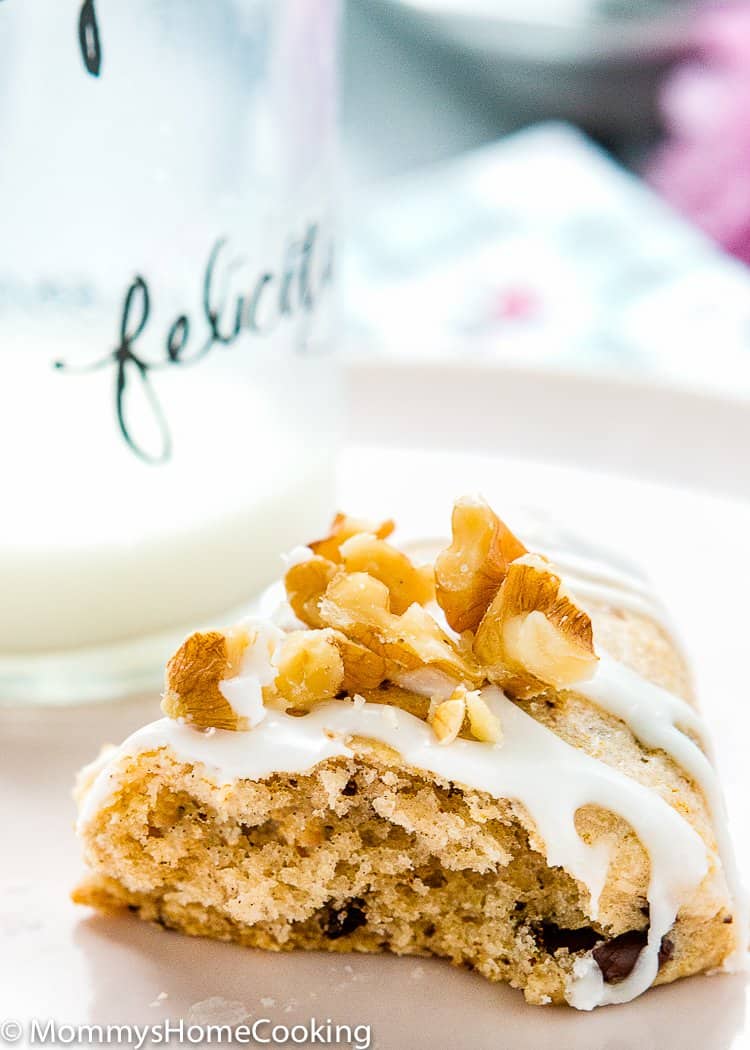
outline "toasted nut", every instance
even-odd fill
[[[431,719],[431,724],[440,744],[447,745],[454,741],[461,729],[466,711],[466,703],[465,696],[456,696],[437,705]]]
[[[326,625],[334,627],[384,660],[386,667],[386,677],[393,679],[403,671],[429,665],[444,671],[458,681],[479,682],[479,673],[468,657],[461,654],[456,646],[423,608],[415,604],[399,617],[390,611],[390,593],[383,583],[363,573],[335,576],[319,604],[320,614]]]
[[[344,574],[340,573],[331,581],[320,604],[320,615],[327,619],[332,616],[340,619],[340,624],[332,624],[342,629],[359,621],[375,624],[384,624],[390,621],[390,595],[386,585],[365,573]]]
[[[437,557],[435,564],[436,596],[450,626],[458,632],[476,629],[504,579],[510,563],[526,553],[526,549],[481,498],[465,497],[455,503],[452,516],[452,544]]]
[[[478,691],[468,691],[466,695],[466,706],[471,733],[480,742],[499,743],[502,739],[502,732],[500,720],[491,710]]]
[[[274,685],[279,694],[292,708],[307,709],[317,702],[333,698],[342,688],[344,677],[344,664],[333,630],[301,630],[289,633],[280,645],[276,658],[278,673]]]
[[[319,555],[291,566],[285,575],[284,582],[288,600],[296,616],[304,623],[316,629],[324,626],[318,608],[319,602],[331,581],[338,571],[339,567]]]
[[[383,657],[371,651],[363,645],[348,638],[342,632],[334,631],[336,642],[342,657],[344,668],[344,677],[342,689],[351,695],[378,688],[385,679],[387,675],[386,661]]]
[[[183,719],[195,727],[235,730],[246,728],[246,721],[237,714],[219,689],[219,683],[225,679],[233,677],[238,673],[243,655],[250,641],[248,632],[244,627],[225,633],[217,631],[193,634],[182,645],[167,664],[165,693],[161,704],[164,714],[173,719]]]
[[[488,678],[517,698],[537,695],[547,686],[562,688],[590,677],[594,672],[598,659],[594,652],[592,624],[589,616],[563,590],[560,579],[545,559],[535,555],[527,555],[511,563],[505,580],[479,626],[474,642],[474,654],[486,670]]]
[[[340,549],[342,544],[351,537],[359,533],[367,533],[375,535],[379,539],[385,539],[394,531],[395,525],[390,519],[377,525],[370,522],[350,517],[342,513],[338,513],[333,520],[330,534],[326,537],[308,544],[315,554],[335,563],[341,562]]]
[[[422,605],[434,599],[434,582],[432,566],[415,567],[407,555],[370,533],[358,533],[341,544],[340,553],[347,573],[364,572],[385,584],[390,591],[391,611],[399,615],[415,602]]]

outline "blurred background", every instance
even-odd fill
[[[636,164],[659,135],[658,91],[667,68],[690,52],[695,0],[347,0],[343,52],[343,114],[348,178],[356,185],[434,162],[486,143],[537,120],[549,118],[570,119],[588,130],[625,160]]]
[[[348,349],[353,353],[422,358],[482,356],[554,367],[648,373],[684,384],[750,392],[750,283],[744,262],[750,259],[750,127],[745,117],[750,99],[750,9],[746,3],[708,4],[688,0],[347,0],[343,43],[343,175],[350,203],[345,278]]]

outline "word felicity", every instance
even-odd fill
[[[170,323],[162,339],[162,356],[156,359],[145,357],[142,347],[152,328],[152,294],[148,281],[141,275],[135,276],[125,294],[119,325],[119,338],[116,347],[101,358],[84,367],[57,360],[53,367],[74,374],[89,373],[111,367],[114,373],[115,409],[119,429],[126,443],[139,458],[149,463],[164,463],[171,457],[172,443],[167,420],[151,380],[152,372],[164,369],[194,365],[216,348],[232,346],[244,334],[259,337],[267,336],[285,321],[293,319],[301,313],[312,314],[321,293],[330,282],[332,267],[330,251],[323,257],[318,226],[311,223],[302,240],[289,243],[281,271],[264,271],[240,291],[238,277],[244,264],[242,257],[231,252],[226,238],[218,239],[211,251],[203,275],[201,309],[194,314],[182,312]],[[155,451],[146,450],[136,437],[132,416],[134,399],[127,396],[132,384],[141,384],[143,396],[142,400],[156,425],[159,443]]]

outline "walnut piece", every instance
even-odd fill
[[[451,698],[438,704],[432,713],[430,721],[433,729],[441,745],[451,744],[456,738],[461,730],[466,712],[466,702],[465,695],[456,695]]]
[[[165,690],[161,705],[164,714],[173,719],[182,719],[195,727],[234,730],[246,729],[246,721],[237,714],[219,689],[219,683],[238,674],[243,654],[250,643],[249,632],[243,627],[225,632],[215,631],[193,634],[181,646],[167,664]]]
[[[378,688],[387,677],[386,661],[382,656],[373,652],[365,646],[347,637],[339,631],[333,631],[342,658],[344,667],[344,677],[342,689],[351,695]]]
[[[378,539],[383,540],[392,534],[395,528],[395,524],[391,519],[378,524],[350,517],[339,512],[332,521],[330,534],[322,539],[307,544],[315,554],[329,561],[336,563],[341,562],[340,549],[342,544],[350,538],[360,533],[367,533],[373,535]]]
[[[285,637],[278,650],[275,661],[278,671],[274,686],[280,697],[292,708],[306,710],[318,702],[335,697],[342,689],[345,675],[344,662],[337,641],[336,632],[329,630],[300,630],[291,632]]]
[[[364,572],[380,581],[388,587],[390,594],[391,611],[399,616],[413,603],[423,605],[432,600],[435,594],[433,570],[431,566],[415,567],[408,556],[372,533],[359,533],[346,540],[339,549],[346,573]]]
[[[598,659],[594,651],[591,619],[565,591],[559,577],[546,560],[536,555],[527,555],[511,563],[505,579],[478,627],[473,646],[474,653],[490,679],[518,700],[537,695],[549,686],[560,689],[589,678],[594,672]]]
[[[452,516],[452,544],[437,557],[435,564],[436,596],[450,626],[459,633],[476,629],[506,576],[509,564],[526,553],[524,546],[481,498],[464,497],[455,503]]]
[[[319,602],[331,581],[340,569],[337,565],[319,555],[289,567],[284,578],[284,582],[288,600],[297,618],[312,628],[322,628],[324,625],[318,609]]]
[[[390,593],[386,585],[365,573],[334,576],[319,604],[320,615],[325,624],[335,628],[385,661],[386,676],[392,680],[403,671],[428,666],[441,670],[459,682],[478,684],[482,675],[473,663],[442,630],[426,610],[414,603],[401,616],[391,612]]]
[[[478,691],[467,691],[465,699],[470,730],[475,739],[482,742],[499,743],[502,739],[502,730],[500,720],[491,710]]]
[[[338,514],[329,536],[312,544],[313,556],[290,566],[284,578],[289,602],[305,629],[282,633],[273,625],[264,653],[246,652],[263,636],[262,624],[254,636],[251,622],[232,631],[193,634],[168,663],[164,713],[201,728],[246,729],[257,723],[254,709],[269,706],[303,713],[318,703],[345,694],[395,706],[429,722],[442,745],[459,736],[494,745],[502,741],[502,726],[480,689],[489,680],[517,700],[535,696],[549,689],[563,689],[592,675],[597,663],[590,617],[565,590],[557,573],[543,557],[531,555],[481,498],[464,498],[455,504],[452,520],[452,544],[437,557],[436,568],[415,565],[406,554],[386,542],[394,523],[374,525]],[[425,607],[436,596],[452,631],[444,630]],[[242,665],[247,681],[223,684],[238,676]],[[251,681],[257,670],[257,690]]]

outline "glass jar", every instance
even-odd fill
[[[80,702],[158,687],[165,659],[177,641],[198,624],[229,622],[280,569],[279,553],[322,530],[332,510],[337,410],[331,347],[332,219],[336,100],[337,0],[4,0],[0,7],[0,483],[0,700]]]

